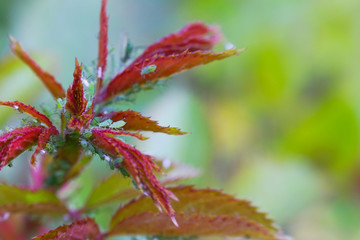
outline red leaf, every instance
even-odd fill
[[[40,219],[28,214],[11,214],[8,219],[4,221],[0,221],[0,239],[5,240],[29,240],[35,234],[42,234],[48,231],[48,228],[41,223]]]
[[[206,52],[201,51],[189,52],[186,49],[184,52],[171,55],[155,55],[150,58],[142,59],[126,68],[124,71],[114,77],[107,86],[100,94],[96,101],[97,103],[108,100],[118,94],[130,89],[135,84],[143,84],[148,81],[155,81],[186,70],[194,67],[214,61],[237,55],[242,51],[235,48],[218,53]],[[148,66],[156,66],[155,70],[148,73],[144,74],[143,69]]]
[[[179,228],[173,225],[165,214],[159,213],[144,212],[140,214],[131,216],[121,221],[109,231],[108,236],[125,235],[144,235],[167,236],[217,236],[240,237],[273,240],[280,240],[273,231],[270,230],[255,221],[248,219],[247,217],[223,215],[206,216],[199,214],[188,214],[181,212],[177,212],[175,216],[179,224]]]
[[[31,164],[35,167],[36,157],[40,152],[40,151],[44,149],[46,145],[49,140],[49,138],[53,135],[55,135],[59,133],[55,127],[51,127],[43,131],[40,135],[38,139],[37,147],[31,158]]]
[[[169,188],[180,200],[174,203],[173,206],[176,212],[184,212],[188,213],[195,212],[199,212],[205,215],[222,215],[241,216],[245,216],[264,225],[268,228],[273,230],[277,230],[273,225],[273,220],[266,217],[266,214],[257,211],[257,208],[252,206],[247,200],[240,200],[230,195],[222,193],[221,191],[209,189],[194,189],[193,186],[178,186],[176,187]],[[133,215],[149,211],[155,213],[157,212],[152,203],[145,197],[140,197],[140,198],[125,205],[118,210],[114,215],[111,222],[111,226],[114,226],[118,222],[123,219]]]
[[[176,213],[175,217],[179,223],[179,228],[175,227],[164,213],[158,213],[150,201],[146,197],[141,197],[121,207],[115,214],[111,220],[109,234],[110,236],[119,235],[150,235],[181,236],[188,236],[192,235],[201,236],[221,235],[222,236],[247,236],[265,239],[277,239],[275,236],[277,230],[273,225],[272,220],[268,219],[265,214],[260,212],[247,201],[240,200],[216,190],[206,189],[201,189],[197,190],[190,186],[184,187],[175,187],[169,189],[179,198],[179,202],[174,202],[173,206]]]
[[[142,59],[149,58],[156,54],[161,55],[169,55],[177,53],[181,53],[187,50],[191,52],[199,50],[211,50],[215,44],[221,40],[221,35],[216,26],[208,26],[201,22],[195,22],[189,24],[182,29],[178,33],[173,33],[165,37],[146,48],[144,52],[137,58],[136,62]]]
[[[0,101],[0,105],[8,106],[13,108],[21,112],[24,112],[35,118],[41,122],[45,124],[49,127],[54,127],[52,123],[48,117],[43,114],[39,112],[34,108],[33,107],[17,101],[11,102],[6,102]]]
[[[86,109],[87,101],[84,96],[83,85],[81,79],[82,67],[82,63],[80,66],[77,59],[75,59],[75,69],[73,74],[74,78],[72,86],[70,87],[69,88],[67,92],[66,107],[73,115],[78,116],[82,114],[85,110]]]
[[[91,105],[88,109],[79,116],[72,117],[68,122],[67,125],[67,127],[75,130],[81,131],[85,128],[88,128],[90,124],[93,119],[94,115],[93,110],[93,105]]]
[[[18,128],[4,134],[0,136],[0,151],[4,146],[4,145],[8,143],[8,141],[12,139],[17,136],[22,135],[26,132],[30,130],[30,132],[33,128],[32,126],[28,126],[23,128]]]
[[[86,218],[88,219],[79,220],[69,225],[64,225],[52,230],[45,234],[41,236],[34,237],[33,240],[80,240],[84,239],[95,240],[100,240],[104,239],[102,234],[100,232],[99,227],[95,221],[90,218]]]
[[[122,130],[103,129],[96,128],[96,129],[93,128],[93,130],[96,130],[96,131],[104,134],[119,135],[125,135],[135,137],[139,139],[140,140],[146,140],[147,138],[142,135],[138,133],[134,133],[126,132]]]
[[[140,151],[118,139],[106,135],[96,130],[93,130],[92,141],[94,145],[114,157],[122,156],[123,158],[122,165],[132,177],[138,186],[143,190],[145,194],[151,197],[157,207],[161,210],[161,206],[165,210],[168,215],[172,217],[174,213],[170,202],[170,198],[177,199],[174,194],[169,191],[159,183],[154,174],[153,171],[160,171],[160,168],[155,165],[151,156],[142,154]]]
[[[181,135],[186,134],[186,132],[182,132],[180,129],[172,127],[167,127],[159,126],[157,122],[157,121],[150,120],[150,117],[148,117],[142,116],[139,112],[131,111],[133,110],[129,110],[125,111],[113,112],[110,113],[106,116],[103,118],[110,118],[113,122],[119,121],[123,121],[127,123],[122,127],[125,130],[135,131],[139,130],[143,131],[162,132],[167,134],[176,135]]]
[[[18,56],[23,62],[27,64],[40,79],[48,89],[51,93],[55,99],[65,97],[65,92],[61,85],[59,84],[51,74],[45,71],[24,51],[21,46],[13,37],[9,36],[9,38],[11,42],[10,46],[14,54]]]
[[[39,136],[44,129],[45,128],[41,126],[37,127],[30,126],[20,129],[15,129],[13,133],[15,134],[10,137],[9,133],[5,134],[6,135],[3,140],[6,138],[8,139],[0,145],[0,169],[6,165],[12,160],[30,147],[36,144]]]
[[[103,79],[106,68],[108,49],[107,51],[108,35],[108,18],[106,12],[106,10],[107,0],[102,0],[100,16],[100,30],[99,35],[98,62],[98,68],[97,85],[96,87],[97,91],[102,87]]]

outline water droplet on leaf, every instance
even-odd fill
[[[172,163],[171,164],[171,160],[167,159],[165,159],[162,163],[163,168],[166,169],[170,168]]]
[[[10,213],[8,212],[1,212],[0,215],[0,222],[6,221],[10,216]]]
[[[111,158],[109,156],[105,155],[104,156],[104,160],[108,162],[112,161],[111,160]]]

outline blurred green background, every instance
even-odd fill
[[[127,35],[135,45],[146,46],[167,34],[178,30],[190,21],[199,20],[220,26],[227,40],[239,48],[248,47],[247,51],[240,56],[207,65],[174,77],[163,87],[139,94],[137,101],[129,104],[129,108],[140,111],[165,125],[176,126],[193,134],[185,136],[172,136],[152,134],[151,139],[138,147],[148,154],[188,163],[202,170],[203,174],[193,182],[200,187],[222,188],[227,192],[252,201],[276,220],[286,233],[300,240],[339,239],[360,240],[360,164],[359,160],[360,120],[360,75],[359,71],[360,47],[360,2],[356,0],[306,0],[302,1],[288,0],[189,0],[177,1],[155,0],[109,0],[109,45],[119,51]],[[50,95],[32,73],[9,52],[7,35],[11,34],[22,43],[23,47],[46,69],[54,74],[66,89],[71,82],[75,56],[87,66],[97,57],[98,20],[100,0],[48,0],[26,1],[0,1],[0,100],[20,100],[40,107],[42,102],[52,101]],[[25,183],[28,179],[23,169],[28,167],[25,159],[15,161],[14,167],[1,172],[1,180]],[[17,126],[19,116],[5,108],[0,108],[0,124],[4,126]],[[99,178],[106,174],[88,170]]]

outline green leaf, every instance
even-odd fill
[[[84,206],[84,210],[93,209],[100,206],[116,202],[123,202],[139,196],[140,192],[136,189],[132,187],[132,182],[131,178],[124,178],[120,172],[116,172],[109,177],[104,180],[97,185],[90,194],[88,200]],[[160,183],[164,185],[172,184],[180,182],[184,180],[189,179],[195,177],[199,174],[199,171],[187,165],[182,164],[174,162],[170,162],[168,159],[163,161],[156,161],[156,165],[160,166],[165,175],[159,178]]]
[[[84,208],[85,210],[90,209],[116,201],[126,201],[139,195],[139,191],[133,188],[132,189],[132,185],[131,178],[125,178],[119,173],[115,173],[103,181],[97,186],[93,190],[89,196]]]
[[[108,127],[113,128],[120,128],[126,124],[127,123],[121,120],[119,121],[114,122]]]
[[[0,186],[0,212],[9,212],[14,213],[18,212],[39,213],[45,213],[60,214],[67,213],[68,211],[61,201],[57,198],[55,194],[49,191],[44,190],[36,191],[32,191],[28,189],[24,189],[15,186],[11,186],[1,183]]]
[[[99,127],[106,127],[110,126],[113,122],[112,120],[108,119],[98,124]]]

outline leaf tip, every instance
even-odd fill
[[[17,43],[16,39],[11,35],[9,33],[8,38],[12,44]]]
[[[170,216],[171,220],[176,227],[179,228],[179,225],[175,217],[176,216],[171,216],[171,218]]]
[[[21,48],[19,43],[13,36],[9,34],[8,37],[8,38],[10,42],[10,47],[15,54],[17,53],[15,52],[17,52],[19,48]]]

